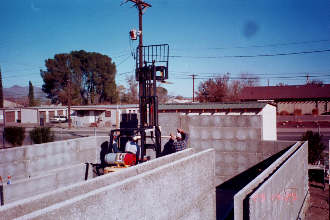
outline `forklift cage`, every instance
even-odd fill
[[[142,60],[144,68],[150,67],[152,65],[156,66],[156,80],[159,81],[163,81],[167,79],[168,79],[168,71],[169,49],[169,45],[167,44],[160,44],[158,45],[154,45],[142,46]],[[140,66],[139,59],[136,59],[136,80],[139,81],[139,72]],[[136,52],[138,58],[140,56],[139,51],[139,47],[137,47]]]

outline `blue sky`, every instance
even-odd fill
[[[170,56],[169,69],[169,81],[174,83],[165,86],[172,95],[192,96],[192,81],[189,74],[198,74],[195,89],[199,82],[211,76],[229,72],[233,78],[238,78],[243,72],[259,76],[261,85],[275,85],[280,82],[288,84],[305,84],[307,72],[310,78],[330,83],[330,51],[319,52],[330,49],[330,0],[278,0],[274,1],[262,0],[193,0],[148,0],[152,5],[143,16],[144,45],[168,43],[170,47]],[[44,68],[44,61],[58,53],[68,53],[73,50],[83,50],[105,54],[111,57],[117,65],[116,83],[125,85],[125,77],[133,72],[136,63],[131,55],[131,47],[134,52],[138,42],[129,42],[128,31],[139,26],[137,10],[128,3],[120,6],[121,0],[2,0],[0,19],[0,61],[4,88],[16,85],[27,86],[30,79],[35,86],[43,86],[39,70]],[[236,57],[266,54],[270,55],[317,51],[306,54],[276,56]]]

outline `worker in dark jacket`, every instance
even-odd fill
[[[182,129],[177,129],[177,133],[175,137],[172,133],[170,140],[164,145],[164,149],[162,152],[162,156],[163,156],[176,152],[180,151],[186,148],[186,144],[187,136],[185,133]]]
[[[186,143],[185,136],[185,134],[183,138],[183,134],[185,133],[181,130],[181,133],[178,128],[178,131],[176,135],[176,136],[175,138],[172,134],[171,137],[172,140],[176,139],[173,144],[175,151],[176,152],[183,150],[187,148]]]

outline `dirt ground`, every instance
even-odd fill
[[[326,184],[325,190],[323,192],[323,188],[322,184],[314,182],[310,182],[309,184],[310,196],[310,202],[308,210],[306,214],[306,219],[309,220],[329,220],[329,184]]]

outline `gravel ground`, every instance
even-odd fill
[[[309,220],[329,220],[329,184],[326,184],[326,188],[323,192],[322,184],[314,182],[310,182],[309,186],[310,196],[310,204],[306,214],[306,219]]]

